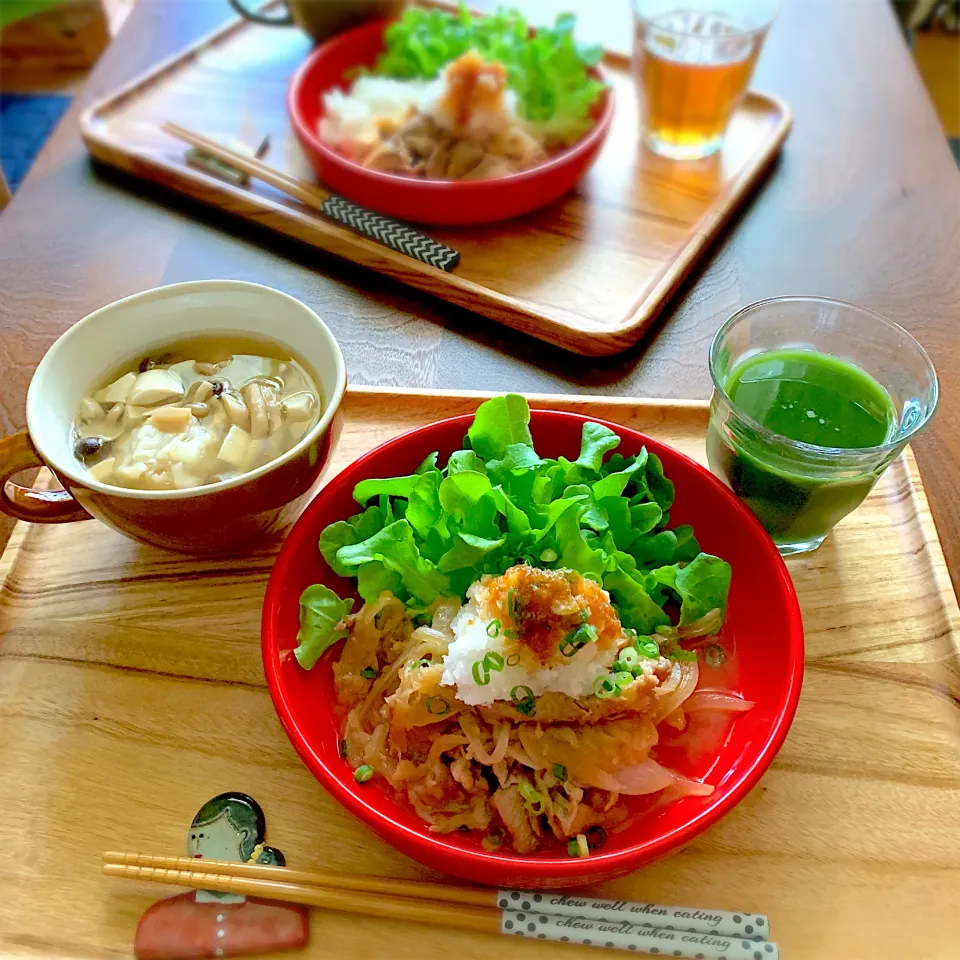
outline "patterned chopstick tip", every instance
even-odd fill
[[[550,915],[579,917],[594,919],[625,919],[639,926],[652,926],[680,932],[713,934],[748,940],[766,940],[769,936],[769,919],[763,915],[661,905],[650,902],[639,902],[595,898],[561,893],[500,889],[497,893],[497,903],[500,908],[515,911],[535,911]]]
[[[381,215],[356,204],[338,195],[332,195],[321,204],[322,213],[359,234],[407,256],[446,272],[453,270],[459,262],[460,256],[458,251],[422,233],[410,225]]]
[[[501,917],[501,933],[529,938],[646,953],[655,956],[687,958],[691,960],[779,960],[779,951],[774,943],[702,933],[691,933],[636,923],[626,920],[605,920],[503,910]]]

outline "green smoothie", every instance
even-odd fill
[[[887,391],[865,371],[841,359],[814,351],[797,349],[770,351],[749,358],[730,371],[723,388],[738,410],[780,436],[820,447],[855,449],[878,446],[893,438],[897,430],[897,410]],[[719,433],[712,421],[707,440],[709,463],[752,510],[777,542],[792,543],[822,538],[836,522],[859,505],[879,475],[874,470],[839,480],[799,453],[776,451],[760,434],[741,429],[735,439]]]

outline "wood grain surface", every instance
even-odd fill
[[[960,177],[886,0],[784,0],[758,64],[754,85],[791,103],[795,123],[773,173],[671,300],[642,344],[616,357],[587,361],[310,248],[213,213],[209,209],[91,166],[79,136],[78,117],[83,108],[230,19],[228,4],[211,0],[139,0],[120,35],[107,52],[0,220],[0,430],[23,427],[26,387],[34,367],[53,339],[95,307],[158,284],[199,278],[236,277],[267,283],[303,299],[326,319],[343,347],[352,383],[530,390],[627,396],[708,397],[707,347],[719,324],[738,307],[768,295],[802,293],[835,296],[863,304],[905,325],[927,346],[943,378],[943,399],[932,429],[915,444],[952,574],[960,575],[960,501],[955,488],[960,462],[960,341],[955,334],[960,307]],[[543,22],[563,8],[576,10],[584,39],[626,52],[630,33],[627,0],[519,0],[533,20]]]
[[[636,89],[629,62],[618,54],[607,55],[604,63],[616,105],[611,131],[595,165],[574,193],[529,215],[504,222],[466,228],[424,227],[430,235],[461,252],[459,266],[450,274],[409,258],[321,217],[264,183],[234,186],[185,164],[184,145],[159,128],[171,120],[201,134],[246,140],[251,146],[270,136],[270,165],[310,183],[314,179],[288,119],[286,97],[290,80],[310,49],[307,37],[293,30],[278,30],[239,19],[87,109],[81,120],[81,132],[91,153],[102,162],[324,250],[577,353],[597,356],[621,352],[639,339],[665,301],[772,163],[790,127],[789,108],[774,98],[751,92],[735,116],[721,152],[698,163],[674,163],[641,147]]]
[[[297,758],[276,717],[263,681],[259,649],[259,609],[277,544],[267,544],[237,560],[195,561],[135,544],[95,522],[55,527],[18,525],[2,560],[0,682],[0,807],[4,812],[4,855],[0,860],[0,951],[4,956],[127,957],[141,911],[167,893],[155,886],[100,876],[100,856],[107,848],[182,855],[189,820],[204,801],[221,790],[240,789],[258,798],[267,813],[267,841],[283,850],[291,866],[437,879],[375,838],[328,797]],[[956,894],[960,880],[960,772],[957,653],[960,618],[911,452],[896,461],[860,510],[844,520],[818,552],[788,561],[800,599],[806,631],[807,663],[799,710],[785,745],[761,782],[730,815],[678,854],[602,888],[611,897],[766,913],[786,960],[956,960],[958,942]],[[547,956],[541,945],[394,922],[314,912],[309,957],[482,959],[492,955],[519,960]],[[349,390],[331,473],[374,445],[418,424],[474,410],[476,396],[421,395]],[[555,397],[530,399],[534,406],[576,410],[646,431],[702,461],[707,408],[699,404]],[[551,948],[558,957],[596,957],[588,948]]]

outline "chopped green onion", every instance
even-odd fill
[[[590,615],[590,610],[587,608],[581,608],[579,612],[581,622],[588,622]]]
[[[567,771],[565,766],[558,763],[553,763],[553,773],[556,778],[561,781],[567,781]]]
[[[529,812],[537,816],[541,815],[544,811],[544,798],[528,781],[521,779],[518,788],[520,794]]]
[[[589,624],[583,623],[566,635],[560,643],[559,648],[561,654],[565,657],[572,657],[580,649],[588,643],[596,640],[598,635],[596,628]]]
[[[620,689],[632,683],[634,679],[633,674],[629,670],[625,671],[618,671],[613,674],[613,681],[616,685],[618,689]]]
[[[515,640],[519,638],[519,632],[516,630],[507,628],[509,629],[504,630],[504,636],[506,639]]]
[[[620,691],[612,676],[606,675],[596,678],[593,687],[593,692],[595,696],[601,699],[609,698],[614,696]]]
[[[725,653],[722,647],[718,644],[710,644],[704,648],[704,658],[707,664],[713,668],[719,668],[723,663],[725,659]]]
[[[503,656],[493,650],[485,655],[483,663],[488,670],[498,671],[502,670],[505,662]]]
[[[368,666],[363,668],[360,672],[361,677],[370,680],[377,678],[378,672],[376,668],[372,666]]]
[[[583,858],[589,856],[589,846],[585,834],[581,833],[568,841],[567,851],[569,856]]]
[[[518,664],[520,660],[520,656],[518,653],[514,653],[507,658],[506,663],[507,666],[513,666]]]
[[[507,600],[508,612],[512,620],[517,620],[517,606],[516,593],[515,589],[512,588],[507,591]]]
[[[693,662],[697,660],[697,656],[695,651],[689,651],[679,647],[675,647],[670,651],[669,656],[673,659],[680,662]]]
[[[421,658],[420,660],[410,661],[408,665],[410,669],[420,669],[426,667],[432,666],[432,661],[425,659]]]
[[[639,654],[635,647],[629,646],[620,650],[618,656],[618,662],[623,665],[620,669],[625,669],[629,670],[639,663]]]
[[[639,636],[633,643],[639,654],[649,659],[657,659],[660,655],[660,649],[658,644],[648,636]]]
[[[449,703],[441,697],[435,696],[429,696],[425,703],[425,707],[428,713],[434,716],[444,716],[451,712],[451,707]]]
[[[487,625],[486,632],[487,636],[491,638],[495,638],[499,636],[502,625],[500,619],[494,619]]]
[[[558,559],[558,555],[556,551],[550,548],[546,548],[540,555],[540,559],[542,562],[549,563],[556,561]]]
[[[531,688],[524,685],[518,685],[511,689],[510,693],[510,697],[516,710],[522,714],[528,716],[534,715],[536,702],[535,697]]]
[[[502,671],[504,664],[504,658],[498,653],[494,652],[490,652],[481,660],[475,661],[472,666],[472,675],[475,682],[478,686],[484,686],[490,683],[490,671]]]
[[[485,661],[478,660],[473,663],[472,668],[472,675],[475,683],[479,686],[484,686],[490,683],[490,671],[486,667]]]
[[[357,783],[364,783],[370,780],[374,776],[375,772],[374,768],[367,764],[365,764],[358,767],[354,772],[354,778]]]

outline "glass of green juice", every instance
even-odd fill
[[[834,299],[796,296],[767,299],[744,307],[720,328],[710,348],[709,365],[714,387],[707,438],[709,466],[757,516],[785,556],[817,549],[835,524],[859,505],[887,466],[932,418],[938,402],[937,374],[925,350],[905,329],[869,310]]]

